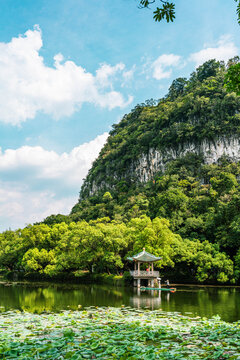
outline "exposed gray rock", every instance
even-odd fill
[[[204,162],[206,164],[216,163],[222,156],[226,156],[234,162],[240,161],[240,141],[239,137],[235,137],[222,137],[211,142],[206,140],[199,144],[191,143],[186,143],[176,148],[170,146],[170,147],[163,150],[155,149],[149,149],[148,153],[142,154],[135,160],[131,162],[129,169],[126,173],[122,175],[120,180],[131,176],[137,179],[138,182],[144,183],[150,180],[158,171],[164,172],[167,164],[169,162],[185,156],[189,153],[203,156]],[[98,182],[96,178],[91,184],[85,184],[86,187],[89,187],[89,195],[91,196],[100,190],[104,188],[110,189],[112,186],[105,181]],[[109,169],[106,169],[106,175],[110,176],[113,178],[118,178],[117,174],[113,173],[109,174]]]

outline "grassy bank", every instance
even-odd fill
[[[35,272],[30,273],[12,272],[2,272],[2,275],[0,277],[2,280],[11,281],[34,281],[34,282],[38,281],[45,282],[43,281],[50,282],[66,283],[91,284],[107,284],[117,286],[124,286],[125,283],[131,280],[127,271],[125,276],[104,273],[100,274],[95,273],[91,273],[87,271],[79,271],[75,272],[71,272],[67,273],[63,272],[58,274],[54,276],[48,276],[44,274],[34,273]]]
[[[16,312],[9,312],[0,314],[0,359],[70,359],[74,360],[87,359],[133,359],[218,359],[240,359],[240,322],[230,324],[222,321],[217,317],[210,320],[183,316],[177,313],[168,313],[160,311],[143,311],[127,308],[90,308],[73,312],[65,311],[59,314],[35,314]]]

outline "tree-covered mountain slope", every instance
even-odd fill
[[[235,162],[240,160],[239,134],[240,130],[240,97],[233,93],[228,93],[224,87],[224,80],[226,69],[223,63],[210,60],[193,72],[188,80],[181,78],[174,80],[166,97],[157,102],[149,101],[134,108],[131,113],[124,116],[120,123],[114,125],[108,139],[99,156],[93,164],[83,185],[80,194],[80,200],[85,199],[102,191],[113,190],[119,191],[125,186],[129,186],[138,182],[144,183],[153,178],[156,174],[165,173],[171,162],[182,159],[183,163],[191,161],[198,169],[200,164],[207,164],[216,163],[224,155]]]
[[[226,71],[224,64],[211,60],[202,65],[188,79],[178,79],[173,82],[166,97],[160,100],[156,104],[152,101],[139,105],[129,114],[124,116],[121,122],[115,126],[100,154],[90,170],[81,190],[79,202],[73,208],[70,217],[73,221],[85,220],[89,221],[107,217],[118,223],[125,222],[148,215],[151,219],[164,218],[169,220],[171,230],[185,239],[209,241],[215,245],[220,252],[226,252],[240,267],[240,188],[239,184],[240,172],[240,98],[234,93],[227,93],[224,86],[224,79]]]

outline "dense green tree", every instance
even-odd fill
[[[19,236],[19,232],[17,231],[12,231],[8,230],[0,234],[0,261],[1,267],[8,270],[12,270],[19,269],[20,265],[20,261],[22,256],[24,253],[24,246]]]
[[[107,203],[108,203],[112,200],[112,196],[110,192],[106,192],[103,196],[103,201]]]
[[[25,275],[32,274],[51,277],[63,274],[71,274],[78,277],[79,271],[93,271],[97,273],[118,273],[128,266],[126,262],[126,257],[140,251],[145,247],[149,251],[163,258],[155,265],[163,270],[170,268],[176,268],[194,281],[222,282],[233,281],[239,277],[238,252],[236,256],[236,267],[234,276],[233,263],[224,253],[219,251],[219,247],[206,241],[202,242],[195,239],[185,239],[171,230],[169,220],[162,218],[151,219],[144,214],[140,217],[135,217],[126,223],[113,221],[108,218],[93,220],[89,222],[83,221],[68,224],[64,223],[55,224],[50,227],[37,225],[13,232],[4,232],[0,237],[0,268],[10,271],[21,270]],[[49,242],[44,240],[48,231],[47,239],[53,239]],[[174,276],[176,281],[178,276]]]
[[[222,195],[232,190],[236,190],[235,189],[238,185],[238,183],[235,175],[225,172],[223,172],[219,174],[217,178],[215,177],[211,178],[210,181],[212,188]]]
[[[65,222],[65,223],[69,223],[70,221],[69,217],[66,215],[58,214],[56,215],[51,215],[44,219],[43,223],[47,225],[51,225],[60,223]]]
[[[239,96],[240,94],[240,60],[238,56],[235,61],[229,64],[228,70],[225,79],[226,85],[226,89],[230,92],[236,92]]]
[[[149,252],[162,257],[162,261],[159,261],[157,265],[162,267],[167,266],[174,266],[173,253],[172,244],[181,241],[180,236],[173,233],[170,229],[170,225],[168,220],[159,218],[155,218],[152,222],[148,217],[145,216],[141,218],[132,219],[129,224],[128,234],[133,244],[133,248],[132,252],[135,253],[142,251],[143,247]]]
[[[169,90],[167,96],[170,100],[172,100],[176,99],[176,98],[184,93],[185,87],[187,84],[187,79],[185,78],[178,78],[174,80],[169,88]]]
[[[188,276],[191,276],[199,282],[210,281],[223,283],[231,280],[234,284],[235,280],[233,270],[233,262],[223,253],[219,251],[219,247],[216,245],[214,245],[207,241],[201,242],[198,240],[195,239],[191,240],[186,240],[180,243],[176,242],[173,243],[175,266],[177,271],[180,271]],[[192,272],[185,271],[190,268]]]
[[[236,263],[235,272],[235,277],[236,279],[240,279],[240,247],[235,257],[235,265]]]
[[[148,251],[162,257],[162,260],[157,263],[158,267],[173,267],[185,269],[185,274],[189,276],[189,271],[191,276],[200,282],[208,280],[223,283],[230,280],[235,281],[233,274],[233,262],[223,253],[219,252],[219,247],[210,243],[207,241],[201,242],[195,239],[191,240],[186,239],[184,240],[178,235],[173,233],[170,229],[170,223],[165,219],[156,218],[152,221],[146,217],[131,220],[129,224],[129,234],[133,242],[133,253],[140,252],[144,246]]]
[[[48,251],[44,249],[39,250],[38,248],[32,248],[34,249],[29,249],[24,255],[22,261],[22,265],[23,267],[26,271],[44,273],[48,274],[48,267],[54,264],[56,260],[54,255],[54,251],[52,250]]]

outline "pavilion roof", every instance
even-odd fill
[[[163,259],[160,257],[156,257],[156,256],[145,251],[145,249],[143,249],[143,251],[137,254],[132,256],[133,257],[128,257],[127,260],[133,261],[148,262],[152,262],[157,261]]]

